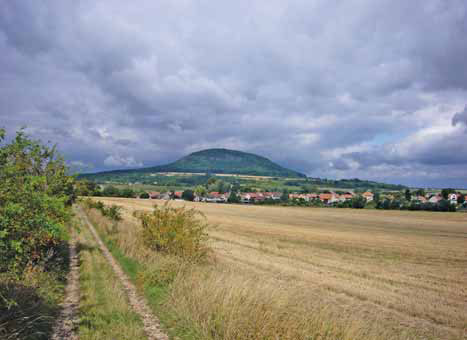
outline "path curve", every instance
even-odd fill
[[[79,207],[78,212],[82,219],[91,231],[103,254],[111,266],[119,280],[120,280],[129,299],[130,304],[135,312],[139,315],[143,322],[145,332],[149,340],[167,340],[170,338],[160,329],[160,323],[157,317],[154,316],[143,298],[138,295],[135,286],[130,281],[101,239],[97,233],[94,227],[90,222],[86,214],[83,212],[81,207]]]

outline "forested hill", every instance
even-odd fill
[[[295,178],[300,177],[307,177],[303,174],[298,172],[281,166],[264,157],[253,154],[240,151],[224,149],[207,149],[190,154],[172,163],[165,165],[138,169],[110,171],[93,174],[87,174],[81,176],[96,180],[102,176],[108,179],[110,175],[114,174],[119,176],[137,173],[178,172],[189,173],[201,173],[234,174],[260,176],[283,177]]]

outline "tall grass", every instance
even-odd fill
[[[137,314],[133,312],[129,304],[124,290],[120,282],[116,277],[107,261],[99,250],[97,245],[89,231],[85,227],[79,236],[78,248],[80,252],[80,286],[81,290],[80,309],[80,317],[79,336],[81,340],[102,339],[146,339],[143,329],[143,324]]]

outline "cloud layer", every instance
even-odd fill
[[[312,176],[365,178],[417,185],[450,185],[467,187],[467,9],[465,1],[306,1],[140,1],[136,4],[125,1],[20,1],[0,3],[0,124],[11,131],[25,125],[34,137],[56,142],[71,164],[79,164],[94,170],[161,164],[193,151],[210,147],[226,147],[259,153]]]

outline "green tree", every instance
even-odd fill
[[[131,189],[129,188],[125,188],[120,191],[120,195],[118,196],[128,198],[132,198],[136,197],[136,193]]]
[[[75,192],[77,196],[94,196],[98,190],[98,186],[95,182],[84,179],[85,180],[80,180],[75,182]]]
[[[216,190],[214,190],[222,194],[226,192],[227,187],[224,181],[220,180],[219,179],[216,183]]]
[[[283,202],[287,202],[289,199],[289,191],[286,189],[284,189],[280,198],[281,201]]]
[[[207,192],[206,188],[203,186],[199,185],[195,188],[195,192],[196,196],[201,197],[202,197],[206,196]]]
[[[423,188],[419,188],[421,189],[416,190],[415,194],[418,196],[425,196],[426,194],[425,190]]]
[[[412,194],[410,190],[410,189],[407,188],[405,191],[404,196],[405,194],[405,199],[410,202],[411,200]]]
[[[121,195],[120,191],[117,187],[110,185],[104,188],[102,192],[102,196],[107,197],[118,197]]]
[[[188,189],[184,191],[183,190],[182,196],[181,198],[187,201],[193,201],[195,197],[194,192],[192,190]]]
[[[381,198],[380,192],[378,191],[377,190],[374,194],[374,198],[373,199],[376,205],[377,204],[380,202]]]
[[[352,208],[361,209],[365,207],[366,203],[366,199],[361,195],[357,195],[353,198],[352,199]]]
[[[449,188],[444,188],[443,190],[442,188],[441,194],[444,199],[447,200],[449,195],[450,194],[455,192],[455,189]]]
[[[150,195],[146,192],[144,192],[140,194],[139,197],[139,198],[144,199],[149,199],[150,197]]]
[[[215,184],[217,180],[215,177],[211,177],[207,180],[206,185],[209,186]]]
[[[228,199],[228,203],[240,203],[240,196],[234,191],[232,191]]]
[[[56,153],[56,147],[49,147],[27,137],[23,131],[17,132],[16,137],[10,144],[4,144],[5,131],[0,128],[0,272],[8,272],[14,275],[19,275],[27,266],[31,267],[46,264],[54,260],[58,255],[66,236],[65,224],[69,221],[70,213],[67,207],[72,204],[75,198],[74,189],[74,178],[68,175],[68,170],[62,157]]]
[[[465,202],[465,195],[461,194],[459,195],[458,195],[457,199],[457,203],[461,205]]]

